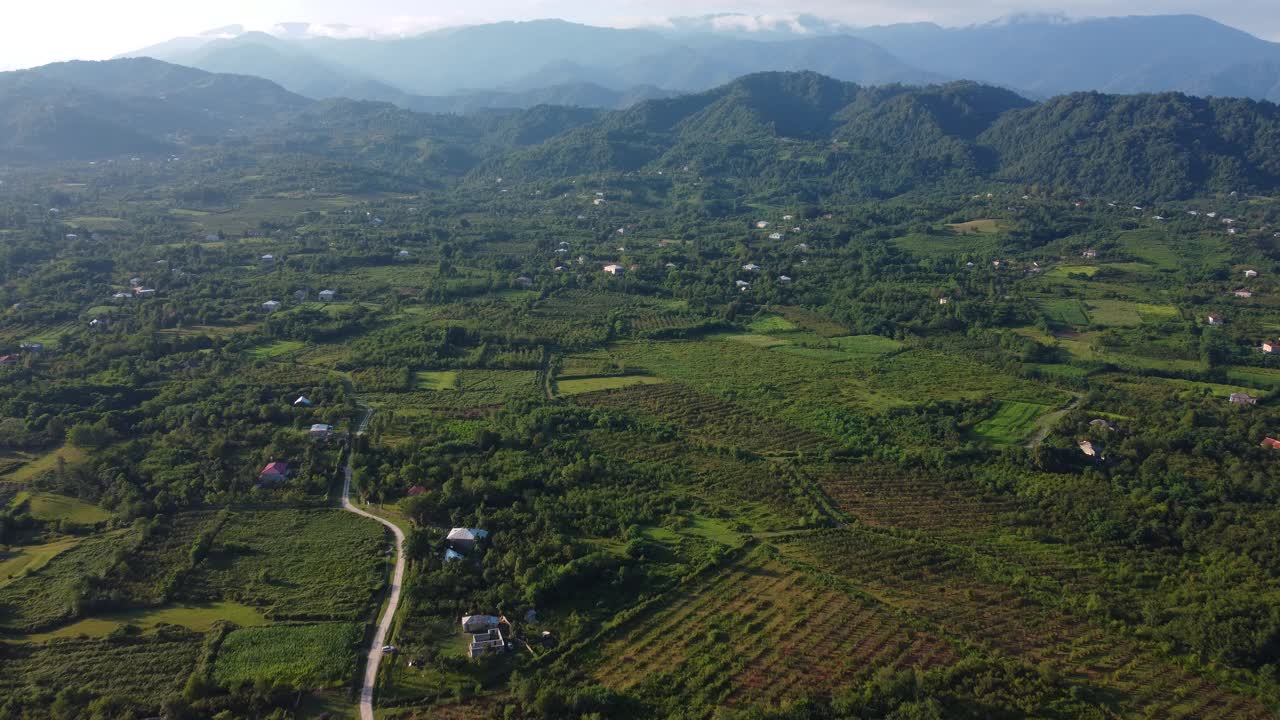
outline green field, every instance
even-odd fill
[[[68,444],[60,448],[40,456],[30,457],[27,462],[17,469],[6,475],[0,475],[0,482],[8,482],[25,483],[56,469],[60,460],[67,464],[71,464],[83,460],[86,456],[84,450]]]
[[[261,679],[273,682],[283,682],[302,687],[328,686],[343,683],[350,678],[355,665],[357,645],[362,637],[362,626],[351,623],[321,623],[297,625],[277,625],[237,629],[229,634],[220,648],[214,666],[214,679],[226,688]]]
[[[1060,324],[1075,326],[1085,326],[1089,324],[1090,320],[1083,305],[1079,300],[1071,299],[1050,299],[1041,301],[1040,305],[1047,318],[1052,322]]]
[[[199,632],[208,632],[217,622],[226,621],[242,627],[252,627],[266,624],[266,620],[255,608],[231,602],[220,602],[203,605],[182,604],[153,609],[138,609],[98,615],[78,620],[52,631],[31,634],[21,637],[22,642],[47,642],[51,640],[79,637],[105,637],[125,626],[132,626],[148,632],[161,625],[175,625]]]
[[[414,374],[415,386],[421,390],[452,390],[457,388],[458,380],[458,372],[450,371],[419,371]]]
[[[857,335],[831,338],[830,342],[844,352],[859,355],[883,355],[898,351],[906,347],[903,343],[894,339],[876,335]]]
[[[3,587],[23,575],[36,572],[57,556],[75,547],[79,539],[75,538],[65,538],[43,545],[30,545],[15,547],[5,551],[0,551],[0,587]]]
[[[1073,275],[1083,275],[1092,277],[1098,273],[1101,268],[1095,265],[1059,265],[1049,269],[1044,275],[1050,278],[1067,278]]]
[[[731,341],[761,348],[766,348],[780,346],[789,344],[788,340],[767,335],[757,334],[718,334],[709,336],[710,339]]]
[[[994,252],[998,246],[997,235],[985,232],[978,232],[963,234],[948,232],[944,234],[929,234],[913,233],[893,240],[894,245],[902,250],[921,257],[930,258],[945,258],[960,255],[983,254]]]
[[[754,320],[747,325],[751,333],[758,334],[766,334],[776,332],[787,332],[797,330],[798,326],[794,323],[779,315],[764,315]]]
[[[626,375],[624,376],[568,377],[557,378],[556,382],[557,394],[565,396],[605,390],[610,390],[646,384],[658,384],[666,381],[659,378],[642,375]]]
[[[297,352],[303,349],[305,345],[302,341],[288,340],[278,340],[270,343],[251,348],[248,352],[249,356],[259,359],[270,359]]]
[[[110,518],[110,514],[101,508],[73,498],[49,493],[34,493],[24,498],[28,504],[28,509],[33,518],[43,521],[57,521],[64,520],[83,525],[90,525],[106,521]]]
[[[945,226],[951,231],[958,234],[991,234],[1001,231],[1000,221],[992,219],[978,219],[966,222],[952,224]]]
[[[1038,419],[1051,410],[1049,406],[1023,402],[1005,401],[999,403],[994,415],[974,426],[973,432],[989,442],[1000,445],[1010,445],[1019,443],[1027,439],[1035,430]]]

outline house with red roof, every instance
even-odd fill
[[[419,485],[415,485],[408,490],[408,495],[412,497],[421,495],[426,493],[427,489],[423,486]]]
[[[1280,449],[1280,440],[1270,437],[1266,437],[1261,443],[1261,447],[1265,448],[1274,449]]]
[[[269,483],[276,483],[283,482],[286,478],[288,470],[288,463],[277,461],[273,461],[265,466],[258,476],[259,482],[264,484]]]

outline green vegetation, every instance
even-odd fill
[[[321,623],[304,625],[275,625],[267,627],[243,628],[231,632],[222,643],[214,667],[214,679],[223,686],[234,687],[263,678],[271,682],[283,682],[298,686],[322,686],[340,683],[348,679],[353,671],[356,655],[356,646],[362,635],[360,625],[345,623]]]
[[[557,394],[562,395],[569,395],[630,387],[636,385],[654,384],[664,382],[662,379],[649,376],[637,375],[622,376],[560,378],[556,380]]]
[[[995,413],[989,418],[976,425],[973,429],[977,435],[993,443],[1009,445],[1024,441],[1032,434],[1040,417],[1051,409],[1045,406],[1031,403],[1007,401],[998,404]]]

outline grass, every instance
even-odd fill
[[[999,445],[1010,445],[1017,444],[1027,439],[1035,431],[1038,419],[1050,410],[1048,406],[1039,404],[1011,401],[999,402],[993,416],[975,425],[973,429],[974,434],[992,443]]]
[[[746,344],[754,347],[765,348],[780,346],[789,344],[787,340],[767,335],[755,334],[717,334],[709,336],[709,339],[724,340]]]
[[[1135,327],[1142,324],[1143,320],[1138,311],[1136,303],[1117,300],[1088,300],[1087,305],[1088,315],[1092,325],[1106,326]]]
[[[0,588],[22,576],[39,570],[59,555],[75,547],[79,541],[77,538],[64,538],[52,543],[30,546],[19,546],[7,552],[0,553]]]
[[[224,687],[233,687],[263,679],[275,683],[282,682],[301,687],[336,686],[350,679],[355,666],[357,646],[362,637],[362,626],[352,623],[321,623],[302,625],[278,625],[237,629],[224,640],[214,664],[214,680]]]
[[[789,332],[799,329],[798,325],[782,316],[773,314],[765,315],[752,321],[747,327],[753,334],[766,334],[776,332]]]
[[[1280,390],[1280,370],[1263,368],[1247,367],[1232,367],[1227,370],[1226,375],[1229,380],[1270,388],[1274,390]]]
[[[83,525],[91,525],[106,521],[111,517],[107,511],[97,506],[66,496],[49,493],[33,493],[28,498],[28,508],[32,517],[41,521],[57,521],[64,520]]]
[[[876,335],[857,335],[831,338],[830,342],[844,352],[859,355],[883,355],[898,351],[904,348],[904,344],[896,340]]]
[[[992,219],[978,219],[961,223],[950,224],[945,226],[954,233],[959,234],[991,234],[1001,231],[999,221]]]
[[[297,352],[303,349],[305,345],[302,341],[290,340],[278,340],[267,344],[257,346],[247,351],[250,356],[256,359],[270,359]]]
[[[663,379],[646,375],[626,375],[624,376],[605,376],[560,378],[556,380],[557,394],[565,396],[598,391],[618,389],[638,385],[665,383]]]
[[[414,374],[415,387],[420,390],[428,390],[432,391],[457,389],[458,381],[458,373],[454,371],[419,371]]]
[[[1082,274],[1089,277],[1096,275],[1102,269],[1098,266],[1090,265],[1061,265],[1051,268],[1045,273],[1045,277],[1054,278],[1067,278],[1073,275],[1077,275]]]
[[[105,637],[122,626],[131,625],[146,630],[152,630],[163,624],[180,626],[198,632],[208,632],[218,621],[228,621],[242,627],[251,627],[265,625],[267,621],[255,608],[234,602],[221,602],[200,605],[180,604],[158,608],[136,609],[94,616],[82,619],[52,631],[28,634],[19,638],[24,642],[46,642],[52,640],[79,637]]]
[[[893,240],[892,242],[901,249],[919,257],[930,258],[945,258],[959,255],[992,253],[999,247],[996,234],[978,233],[958,234],[950,231],[945,234],[931,234],[913,233]]]
[[[82,461],[87,457],[84,451],[69,444],[66,444],[60,448],[30,461],[16,470],[0,479],[11,482],[26,483],[56,469],[60,458],[68,464],[72,464]]]
[[[1076,326],[1087,326],[1090,321],[1084,307],[1080,301],[1075,299],[1047,299],[1040,302],[1041,307],[1048,319],[1052,322],[1065,325]]]

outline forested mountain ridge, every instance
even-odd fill
[[[649,100],[622,111],[605,112],[548,105],[468,116],[419,114],[388,103],[343,100],[311,101],[258,78],[214,74],[148,60],[72,63],[1,75],[0,156],[7,162],[96,158],[246,143],[267,152],[284,150],[391,170],[403,177],[425,172],[444,173],[431,182],[466,176],[474,183],[505,176],[546,180],[620,171],[688,172],[729,181],[747,195],[769,196],[785,186],[808,196],[888,197],[911,191],[1008,181],[1089,194],[1129,195],[1151,199],[1179,198],[1206,191],[1257,191],[1280,186],[1280,109],[1271,103],[1235,99],[1205,99],[1173,93],[1126,96],[1079,93],[1036,104],[1007,90],[969,82],[913,87],[898,85],[864,87],[809,72],[752,74],[703,93]]]

